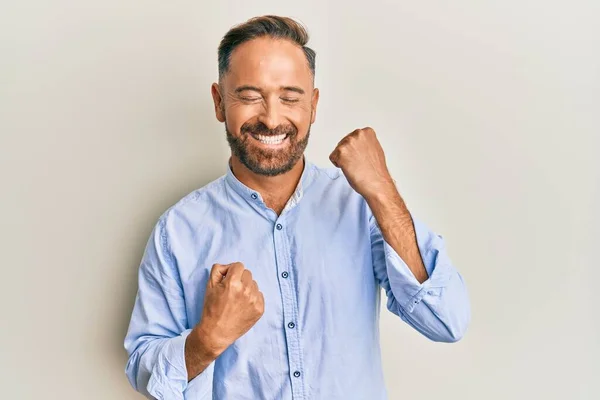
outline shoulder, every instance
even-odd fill
[[[335,208],[347,210],[351,208],[358,211],[364,208],[366,203],[363,197],[352,188],[341,169],[335,167],[323,168],[314,166],[314,178],[309,191],[318,198],[319,203],[324,206],[329,205]]]
[[[316,174],[318,178],[323,179],[328,179],[332,181],[338,180],[340,178],[344,178],[344,175],[341,169],[334,167],[321,167],[314,165],[315,174]]]
[[[317,186],[333,194],[334,193],[341,197],[361,197],[350,185],[347,179],[341,169],[334,167],[329,167],[325,168],[314,166],[314,180]]]
[[[202,187],[197,189],[186,195],[166,210],[159,218],[158,224],[164,230],[169,230],[174,228],[178,228],[182,225],[190,227],[195,226],[215,209],[224,196],[225,188],[225,176],[221,176]]]

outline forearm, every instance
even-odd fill
[[[371,239],[374,271],[376,277],[384,289],[388,298],[387,308],[407,322],[417,330],[434,341],[452,342],[457,341],[464,335],[470,320],[470,307],[465,284],[460,274],[454,267],[448,255],[443,238],[430,230],[419,219],[411,218],[422,262],[428,276],[425,281],[419,283],[405,260],[398,253],[384,238],[380,227],[375,222],[375,218],[371,215]]]
[[[428,279],[428,275],[419,250],[412,218],[402,198],[394,185],[390,185],[385,188],[365,197],[368,204],[380,228],[384,239],[398,254],[407,265],[410,270],[417,280],[422,283]]]
[[[188,382],[190,381],[200,374],[220,355],[221,351],[218,350],[217,347],[211,344],[208,333],[199,323],[191,332],[188,336],[185,345],[185,360],[188,378]]]

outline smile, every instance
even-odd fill
[[[282,143],[287,137],[287,135],[285,134],[273,136],[260,135],[256,134],[252,134],[253,139],[254,138],[263,144],[268,145],[278,145]]]

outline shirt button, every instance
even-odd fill
[[[289,274],[287,273],[289,272],[282,272],[281,276],[284,278],[287,278]]]
[[[296,326],[295,325],[293,322],[289,322],[291,323],[288,323],[288,327],[291,329],[292,329]]]
[[[277,230],[282,230],[282,228],[283,228],[281,224],[277,224],[276,227]]]
[[[293,373],[294,377],[300,377],[301,373],[298,371],[296,371]]]
[[[257,195],[256,193],[252,193],[251,198],[255,200],[259,197]]]

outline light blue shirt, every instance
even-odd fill
[[[413,218],[418,245],[430,279],[420,284],[394,249],[384,240],[379,227],[364,198],[351,188],[341,170],[334,168],[322,169],[306,161],[299,185],[280,216],[265,205],[260,194],[241,183],[228,168],[227,174],[186,196],[161,216],[148,242],[139,271],[139,287],[125,344],[129,357],[125,372],[134,388],[145,395],[160,399],[290,400],[315,399],[373,400],[386,398],[379,338],[380,286],[386,291],[388,309],[431,340],[452,343],[462,338],[470,319],[470,306],[464,282],[447,255],[442,237],[432,232],[421,222]],[[242,262],[252,273],[265,299],[265,314],[248,332],[236,341],[203,372],[188,383],[184,353],[186,336],[201,318],[205,290],[212,265]]]

